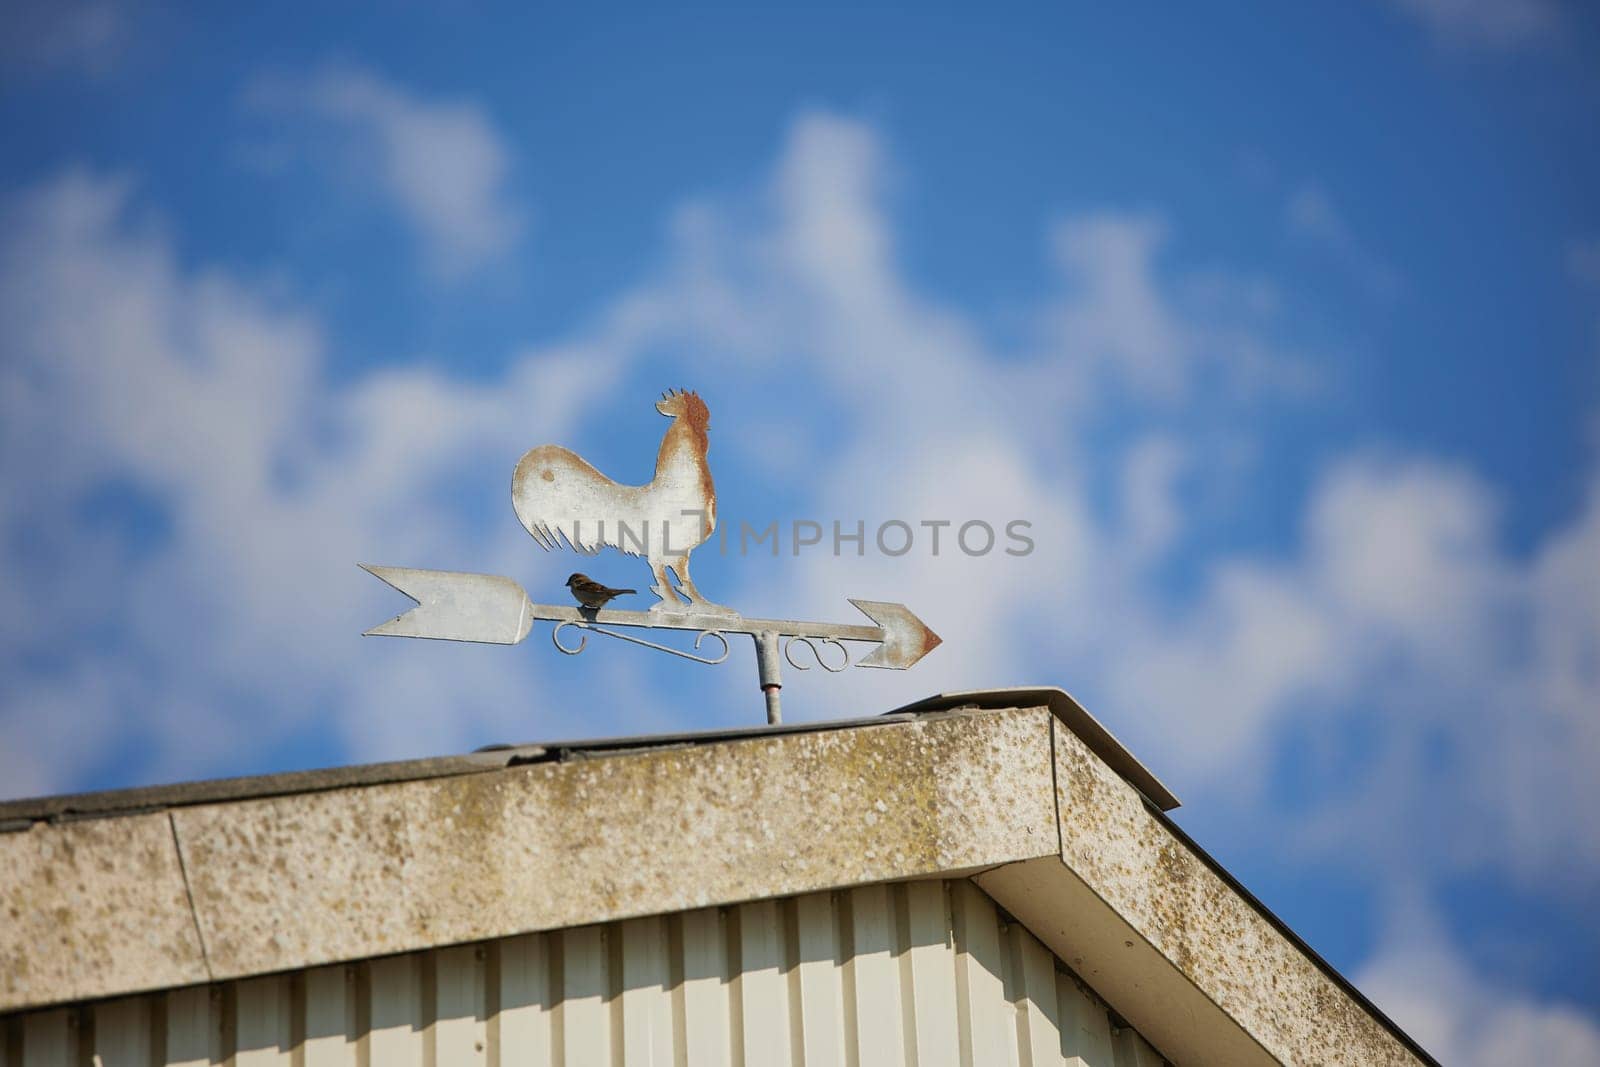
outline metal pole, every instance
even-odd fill
[[[760,685],[765,697],[768,724],[781,724],[781,687],[779,633],[770,629],[752,634],[756,649]]]

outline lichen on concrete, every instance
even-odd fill
[[[30,829],[0,835],[0,1003],[0,1009],[66,1001],[117,992],[150,989],[205,981],[207,976],[166,814],[145,814],[116,819],[36,825]]]
[[[1056,785],[1060,817],[1062,862],[1145,940],[1270,1053],[1282,1062],[1374,1065],[1418,1062],[1396,1037],[1190,849],[1150,815],[1136,791],[1113,773],[1070,731],[1058,726],[1055,733]]]
[[[1048,712],[1038,710],[981,713],[870,727],[655,749],[478,774],[182,809],[173,813],[213,971],[220,978],[531,931],[948,871],[1056,853],[1056,827],[1051,799]]]

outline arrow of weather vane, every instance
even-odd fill
[[[707,664],[721,663],[729,656],[728,633],[753,637],[769,721],[780,722],[780,655],[798,670],[810,669],[794,657],[793,645],[803,644],[820,667],[834,673],[851,665],[845,642],[867,642],[878,646],[855,666],[907,670],[942,641],[903,604],[850,599],[872,625],[748,618],[702,597],[689,575],[689,552],[710,538],[716,526],[716,494],[707,462],[709,413],[698,394],[674,391],[664,394],[656,409],[673,420],[662,441],[652,482],[642,486],[618,485],[568,449],[548,444],[524,454],[513,475],[512,496],[516,514],[540,546],[547,550],[566,547],[591,556],[606,546],[646,558],[658,603],[649,612],[536,604],[516,581],[502,576],[361,564],[364,569],[417,602],[417,606],[365,634],[516,645],[530,634],[534,621],[554,621],[552,640],[560,651],[573,655],[583,651],[591,632]],[[608,628],[696,631],[695,652],[709,639],[721,644],[719,655],[698,655]],[[567,629],[577,630],[575,644],[562,643]],[[672,522],[678,521],[677,544],[673,545]]]

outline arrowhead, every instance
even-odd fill
[[[883,643],[857,665],[863,667],[873,667],[904,670],[912,666],[941,643],[942,639],[902,604],[851,599],[852,603],[884,631]]]
[[[417,606],[389,621],[366,631],[365,635],[410,637],[516,645],[528,635],[532,626],[531,606],[521,586],[512,579],[500,576],[359,564],[364,569],[417,602]]]

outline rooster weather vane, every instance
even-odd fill
[[[578,607],[533,603],[518,583],[504,576],[361,564],[363,568],[417,602],[414,608],[368,631],[367,635],[424,638],[514,645],[527,638],[535,621],[555,621],[551,640],[561,652],[574,656],[584,650],[591,632],[707,664],[722,663],[729,655],[728,633],[752,636],[769,723],[780,722],[780,655],[799,671],[810,668],[794,658],[794,643],[805,645],[818,666],[835,674],[851,665],[845,641],[877,644],[856,666],[907,670],[942,641],[902,604],[850,599],[873,625],[749,618],[703,597],[690,576],[689,556],[717,530],[716,493],[707,459],[710,411],[694,391],[664,392],[655,410],[672,420],[660,444],[653,480],[643,486],[620,485],[564,446],[540,445],[523,454],[512,476],[512,503],[520,522],[545,551],[567,548],[591,557],[607,547],[646,559],[657,601],[648,611],[610,609],[606,604],[633,589],[611,589],[577,572],[566,580]],[[610,627],[697,632],[692,653],[618,631]],[[708,639],[720,643],[718,655],[696,655]],[[563,643],[563,633],[578,630],[576,644]]]

